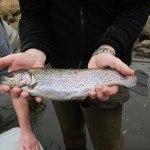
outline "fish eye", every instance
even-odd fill
[[[16,81],[20,81],[22,79],[22,75],[20,74],[16,74],[14,77],[14,78]]]

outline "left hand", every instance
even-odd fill
[[[8,72],[9,72],[25,68],[42,67],[44,67],[45,62],[46,58],[46,57],[45,53],[40,50],[33,48],[21,53],[11,54],[7,56],[0,58],[0,69],[8,66],[9,67]],[[0,85],[0,92],[6,93],[10,93],[12,98],[13,97],[17,98],[22,97],[28,99],[29,97],[29,93],[25,91],[23,91],[19,88],[15,87],[16,88],[12,88],[8,85]],[[39,102],[43,99],[40,97],[35,97],[36,101]]]
[[[128,76],[130,76],[134,74],[134,71],[132,70],[124,63],[118,58],[108,53],[99,53],[99,54],[92,56],[88,64],[88,68],[97,68],[112,67],[110,68],[115,69],[122,74]],[[102,101],[107,101],[109,98],[109,96],[114,95],[118,92],[118,86],[112,86],[110,87],[97,87],[93,92],[92,90],[89,94],[90,98],[94,99],[98,99]],[[111,46],[112,50],[114,49]]]

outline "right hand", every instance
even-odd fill
[[[19,150],[39,150],[40,149],[40,145],[37,139],[33,133],[34,132],[27,130],[29,131],[21,132],[21,133],[19,141]]]
[[[5,67],[9,66],[8,72],[9,72],[25,68],[38,67],[44,67],[45,62],[46,58],[45,54],[41,51],[36,49],[30,49],[26,51],[26,52],[14,54],[11,54],[7,56],[0,58],[0,69]],[[0,91],[4,93],[11,93],[11,97],[19,98],[21,96],[27,99],[29,97],[29,93],[25,91],[21,91],[21,89],[17,87],[15,87],[11,89],[11,87],[7,85],[1,85],[0,87]],[[36,101],[39,102],[43,99],[40,97],[35,97]]]
[[[122,74],[126,76],[129,76],[134,75],[134,71],[131,69],[124,63],[118,58],[108,53],[99,53],[96,55],[92,56],[88,64],[88,68],[102,68],[109,67],[116,70]],[[117,94],[118,90],[118,86],[97,86],[96,88],[89,93],[90,98],[93,99],[99,99],[101,101],[106,101],[108,100],[110,96]],[[105,45],[105,47],[110,49],[111,51],[113,48],[109,46],[109,47]]]

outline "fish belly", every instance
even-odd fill
[[[81,88],[82,87],[78,88],[72,88],[71,90],[67,88],[58,88],[53,89],[49,87],[44,87],[40,86],[35,88],[36,89],[32,89],[26,86],[21,89],[30,93],[30,95],[36,96],[40,96],[44,98],[48,98],[52,100],[82,100],[86,98],[91,90],[93,90],[93,88],[89,87],[90,88],[85,87]]]

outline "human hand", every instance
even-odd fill
[[[129,76],[133,75],[134,73],[134,71],[132,70],[118,58],[108,53],[99,53],[99,54],[92,56],[88,64],[88,68],[100,68],[111,67],[111,68],[116,70],[124,75]],[[107,101],[109,98],[109,96],[114,95],[118,92],[118,86],[114,86],[108,87],[104,86],[106,87],[96,87],[96,89],[95,90],[90,92],[89,94],[90,98],[94,99],[98,99],[102,101]]]
[[[36,49],[30,49],[25,52],[21,53],[13,54],[0,58],[0,68],[5,68],[3,67],[9,66],[8,72],[14,71],[17,70],[24,68],[39,67],[44,67],[44,65],[46,58],[45,54],[41,51]],[[24,98],[28,99],[29,95],[29,93],[25,91],[22,92],[20,88],[16,87],[15,87],[11,89],[11,87],[7,85],[1,85],[0,87],[0,91],[4,93],[7,93],[11,92],[11,97],[19,98],[21,95]],[[43,99],[40,97],[35,97],[37,102],[39,102]]]
[[[40,145],[37,139],[33,133],[32,131],[25,131],[21,132],[21,133],[19,141],[19,150],[40,150]]]

